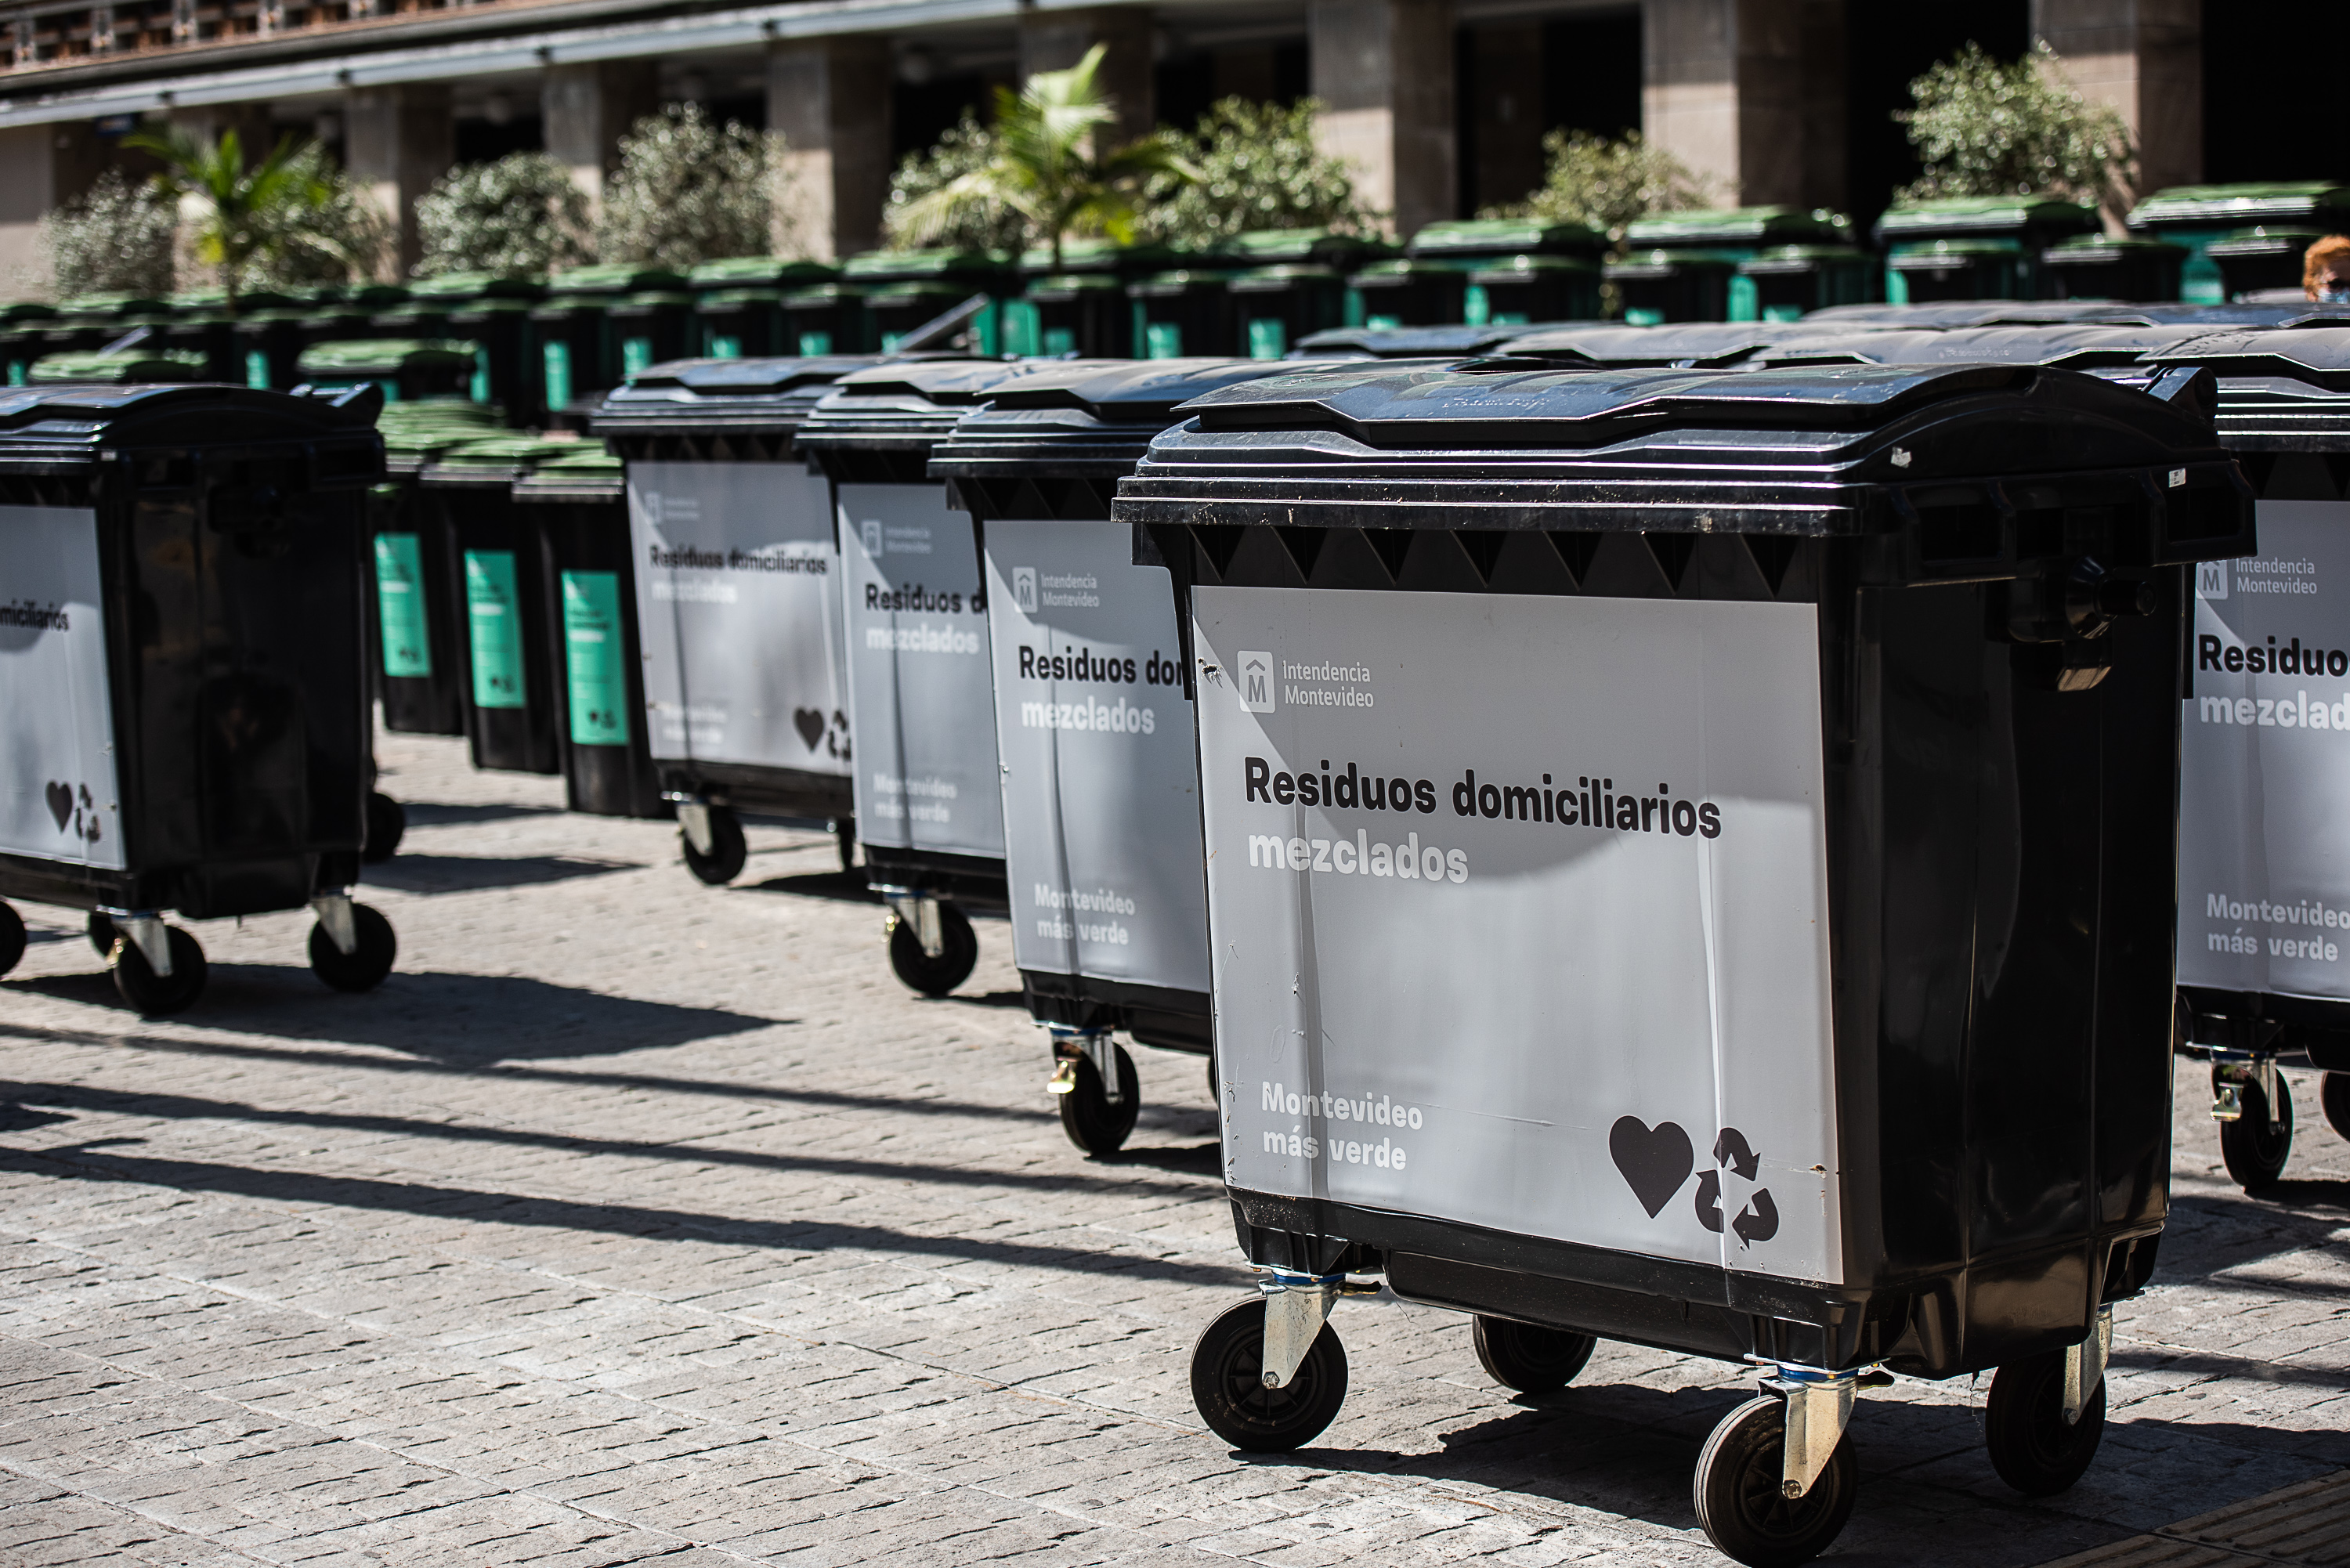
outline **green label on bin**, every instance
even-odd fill
[[[271,389],[267,353],[258,349],[247,351],[244,357],[245,384],[250,389]]]
[[[1378,331],[1399,330],[1401,325],[1399,317],[1391,315],[1373,314],[1368,317],[1364,324],[1368,329]]]
[[[1061,357],[1073,355],[1076,350],[1076,337],[1073,328],[1062,327],[1045,327],[1043,332],[1043,353],[1047,357]]]
[[[489,352],[486,346],[476,346],[469,389],[469,399],[475,403],[488,403],[491,398],[491,379]]]
[[[1145,331],[1146,359],[1166,359],[1182,357],[1183,351],[1181,326],[1177,323],[1149,323]]]
[[[523,639],[514,554],[510,551],[467,551],[464,559],[474,706],[485,709],[519,709],[525,705]]]
[[[634,337],[624,339],[622,343],[622,359],[624,375],[633,377],[649,368],[653,361],[652,344],[650,337]]]
[[[384,675],[398,679],[429,678],[432,673],[426,610],[418,535],[406,533],[377,534],[374,545]]]
[[[560,410],[570,402],[572,396],[572,368],[568,343],[551,339],[543,347],[543,357],[546,405],[551,410]]]
[[[560,577],[566,641],[571,742],[577,745],[626,745],[629,740],[622,625],[617,572],[564,572]]]
[[[1464,324],[1473,326],[1485,326],[1491,322],[1490,296],[1482,285],[1470,284],[1464,290],[1462,317]]]
[[[798,352],[803,357],[816,357],[829,355],[832,351],[832,335],[827,331],[807,331],[798,334]]]
[[[742,358],[742,340],[738,336],[725,335],[712,336],[710,345],[709,356],[715,358],[734,359]]]
[[[1280,318],[1260,317],[1247,322],[1247,349],[1249,358],[1262,360],[1278,360],[1287,349],[1285,325]]]
[[[7,384],[11,386],[21,386],[26,384],[26,365],[24,361],[11,360],[7,366]]]

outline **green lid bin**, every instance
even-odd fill
[[[1797,319],[1814,310],[1869,302],[1876,293],[1878,274],[1875,256],[1851,246],[1791,244],[1763,250],[1741,261],[1732,286],[1733,296],[1743,287],[1756,314],[1752,319],[1775,321]],[[1739,299],[1733,298],[1732,309],[1741,308]]]
[[[2037,299],[2044,296],[2039,260],[2045,250],[2073,236],[2097,234],[2102,227],[2094,205],[2043,197],[1971,197],[1946,199],[1891,208],[1879,219],[1876,232],[1887,256],[1886,300],[1893,305],[1971,299]]]
[[[863,304],[883,352],[892,351],[901,337],[979,293],[990,296],[991,305],[970,325],[970,349],[984,357],[1003,352],[999,304],[1021,292],[1017,269],[992,254],[937,249],[908,252],[870,252],[848,259],[842,268],[841,281],[863,290]],[[831,351],[845,351],[837,343]]]
[[[1019,268],[1026,285],[1023,296],[1001,305],[1001,351],[1016,356],[1132,358],[1132,317],[1126,287],[1130,278],[1164,270],[1178,260],[1174,252],[1161,245],[1125,246],[1097,237],[1065,242],[1056,267],[1050,247],[1033,247],[1023,255]]]
[[[1791,246],[1812,246],[1840,249],[1851,246],[1851,225],[1848,217],[1826,209],[1804,209],[1782,205],[1762,205],[1727,209],[1700,209],[1651,214],[1627,225],[1625,244],[1627,252],[1690,251],[1726,257],[1735,264]],[[1729,279],[1723,316],[1706,319],[1762,320],[1760,275],[1736,270]]]
[[[1690,249],[1652,249],[1634,252],[1604,265],[1604,277],[1619,290],[1624,321],[1639,327],[1689,321],[1723,321],[1729,319],[1731,294],[1741,258],[1731,254]]]
[[[694,297],[694,327],[690,335],[691,356],[721,358],[767,358],[795,354],[797,347],[787,337],[783,305],[787,294],[836,280],[839,269],[825,264],[766,256],[728,258],[697,265],[687,275]]]
[[[2182,266],[2190,254],[2185,245],[2144,239],[2113,239],[2101,235],[2085,235],[2048,248],[2041,254],[2044,296],[2054,299],[2145,302],[2175,301],[2180,297]]]
[[[531,367],[536,340],[529,317],[534,304],[545,296],[543,278],[462,272],[418,281],[411,288],[411,299],[421,307],[445,306],[444,332],[451,337],[473,342],[477,358],[468,393],[474,401],[495,407],[512,417],[527,412],[528,389],[534,384]]]
[[[837,282],[790,291],[782,299],[784,352],[791,357],[816,358],[868,351],[877,342],[871,321],[864,307],[865,290]]]
[[[1149,359],[1234,355],[1237,351],[1229,271],[1211,266],[1193,265],[1174,268],[1137,278],[1128,285],[1134,358]]]
[[[671,294],[681,302],[672,313],[680,329],[690,303],[681,275],[625,263],[568,269],[549,278],[546,296],[528,313],[536,333],[537,364],[523,421],[545,428],[583,429],[587,415],[600,400],[603,393],[625,379],[621,348],[608,313],[626,297],[642,294]],[[650,317],[630,322],[643,337],[650,335]]]
[[[57,314],[54,306],[37,302],[11,302],[0,305],[0,374],[7,386],[24,385],[33,363],[48,351],[50,329]]]
[[[468,400],[475,363],[475,344],[461,340],[370,338],[307,345],[297,358],[297,370],[306,382],[317,387],[340,388],[373,383],[382,390],[387,405],[422,400]]]
[[[77,350],[46,355],[31,366],[26,381],[34,386],[72,383],[127,384],[203,381],[206,366],[201,355],[178,350],[135,348],[113,353]]]
[[[2182,266],[2179,298],[2192,304],[2223,304],[2258,289],[2302,286],[2301,257],[2282,236],[2307,234],[2300,248],[2326,234],[2350,233],[2350,187],[2322,181],[2171,187],[2158,192],[2132,210],[2126,222],[2132,234],[2184,246],[2189,253]],[[2256,242],[2225,255],[2217,248],[2246,240]]]

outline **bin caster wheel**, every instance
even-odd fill
[[[5,974],[21,961],[27,944],[27,935],[22,919],[12,907],[0,901],[0,974]]]
[[[348,992],[362,992],[374,989],[390,973],[398,950],[397,938],[390,921],[374,908],[354,902],[351,909],[357,944],[354,951],[346,955],[336,944],[323,924],[314,924],[308,944],[309,963],[318,979],[332,988]]]
[[[938,909],[942,950],[934,958],[926,954],[913,928],[903,919],[891,919],[889,946],[892,971],[910,988],[927,996],[944,997],[971,975],[978,960],[978,942],[969,920],[954,904],[941,902]]]
[[[2030,1357],[1999,1366],[1985,1403],[1984,1420],[1989,1458],[2003,1482],[2027,1497],[2046,1497],[2069,1490],[2087,1469],[2101,1442],[2106,1407],[2106,1386],[2102,1379],[2077,1419],[2068,1426],[2064,1417],[2065,1354],[2060,1351]]]
[[[1115,1106],[1108,1101],[1100,1075],[1089,1056],[1075,1062],[1074,1088],[1057,1097],[1064,1131],[1075,1146],[1090,1156],[1103,1156],[1117,1152],[1130,1134],[1136,1123],[1139,1103],[1139,1080],[1132,1061],[1123,1047],[1114,1047],[1122,1101]]]
[[[109,957],[117,991],[134,1010],[146,1018],[167,1016],[182,1011],[199,998],[208,981],[207,963],[201,946],[192,935],[176,927],[166,928],[172,974],[159,978],[138,946],[118,932]]]
[[[696,849],[690,836],[681,830],[680,838],[682,855],[687,867],[699,880],[710,886],[723,886],[742,872],[747,859],[747,844],[739,820],[730,808],[712,806],[707,809],[712,846],[706,855]]]
[[[1232,1306],[1211,1323],[1195,1345],[1191,1369],[1191,1388],[1198,1411],[1210,1428],[1239,1451],[1285,1452],[1296,1449],[1323,1432],[1337,1414],[1347,1390],[1347,1364],[1341,1342],[1326,1322],[1286,1387],[1266,1388],[1262,1380],[1265,1304],[1261,1295]]]
[[[2336,1134],[2350,1140],[2350,1073],[2328,1072],[2324,1075],[2321,1085],[2321,1106],[2324,1118]]]
[[[1789,1568],[1814,1559],[1835,1540],[1850,1518],[1860,1476],[1850,1437],[1840,1441],[1827,1465],[1803,1498],[1788,1499],[1783,1492],[1785,1407],[1780,1399],[1765,1396],[1752,1400],[1732,1412],[1711,1433],[1699,1457],[1693,1488],[1695,1508],[1701,1528],[1719,1551],[1750,1568]]]
[[[396,852],[406,826],[404,809],[397,801],[379,791],[370,791],[366,803],[364,841],[360,857],[364,863],[380,864],[391,858]]]
[[[87,938],[102,961],[110,959],[118,934],[117,928],[109,916],[93,910],[87,919]]]
[[[1596,1338],[1591,1334],[1519,1323],[1479,1314],[1474,1320],[1473,1341],[1478,1360],[1490,1377],[1502,1386],[1526,1394],[1544,1394],[1565,1387],[1583,1370],[1596,1349]]]
[[[2279,1094],[2272,1113],[2257,1081],[2239,1085],[2241,1115],[2237,1120],[2220,1124],[2221,1150],[2227,1173],[2246,1193],[2258,1192],[2273,1185],[2282,1175],[2290,1154],[2293,1119],[2292,1098],[2285,1080],[2280,1073],[2272,1077]]]

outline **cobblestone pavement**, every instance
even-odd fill
[[[421,1564],[1042,1562],[1712,1563],[1688,1501],[1693,1458],[1746,1380],[1721,1365],[1612,1345],[1561,1396],[1512,1400],[1479,1374],[1464,1318],[1380,1299],[1339,1309],[1354,1386],[1341,1418],[1312,1450],[1277,1460],[1236,1458],[1199,1427],[1186,1387],[1191,1339],[1245,1285],[1214,1173],[1212,1122],[1198,1059],[1139,1051],[1148,1109],[1123,1158],[1083,1161],[1049,1115],[1045,1045],[1020,1007],[1003,927],[982,923],[982,969],[954,999],[923,1002],[889,974],[879,917],[817,836],[754,829],[752,867],[731,890],[702,888],[677,863],[673,828],[565,816],[553,782],[468,773],[455,742],[387,736],[385,788],[411,804],[411,838],[368,894],[400,930],[400,972],[373,996],[330,993],[300,967],[307,916],[205,924],[211,992],[182,1019],[148,1024],[123,1012],[75,923],[35,908],[35,946],[0,994],[0,1563]],[[1867,1481],[1836,1561],[2033,1564],[2333,1472],[2350,1459],[2350,1148],[2323,1127],[2306,1079],[2293,1178],[2274,1200],[2251,1202],[2226,1183],[2195,1072],[2181,1070],[2177,1204],[2155,1289],[2121,1311],[2105,1451],[2079,1489],[2043,1503],[2007,1494],[1981,1455],[1974,1390],[1906,1383],[1866,1400],[1854,1428]]]

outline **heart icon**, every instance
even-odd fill
[[[1676,1124],[1664,1121],[1652,1129],[1637,1117],[1627,1115],[1617,1119],[1609,1130],[1608,1146],[1613,1161],[1648,1216],[1653,1220],[1688,1179],[1694,1165],[1694,1150],[1687,1133]]]
[[[827,726],[826,715],[819,710],[802,708],[795,711],[793,718],[794,725],[807,749],[813,752],[824,735]]]
[[[73,814],[74,803],[74,792],[72,786],[64,783],[51,782],[46,785],[45,793],[47,804],[59,830],[63,830]]]

